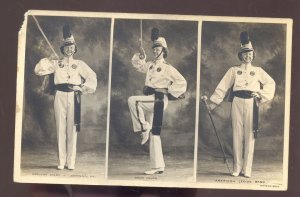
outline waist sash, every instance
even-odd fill
[[[156,92],[154,88],[147,86],[145,86],[143,90],[144,95],[153,95],[153,93],[155,98],[154,103],[154,110],[152,128],[152,134],[155,135],[160,135],[161,131],[163,118],[164,106],[164,93],[158,92]]]
[[[56,90],[64,92],[72,92],[74,91],[74,124],[76,127],[76,131],[78,132],[80,131],[81,115],[81,92],[79,91],[75,91],[73,90],[73,86],[75,85],[69,84],[58,84],[55,86]]]
[[[154,95],[155,95],[154,110],[153,120],[152,129],[152,134],[155,135],[160,135],[161,131],[163,118],[164,106],[164,93],[159,92],[155,92]]]
[[[245,99],[254,99],[253,102],[253,129],[254,137],[257,138],[258,136],[259,128],[259,110],[257,98],[256,98],[253,96],[252,95],[253,92],[252,91],[242,90],[240,91],[234,91],[233,93],[234,97],[237,97]]]

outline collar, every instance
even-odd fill
[[[245,70],[249,70],[253,68],[253,65],[251,63],[246,65],[247,64],[242,63],[240,66],[241,69]]]
[[[69,57],[63,57],[62,61],[63,60],[65,62],[70,62],[74,61],[74,60],[73,56]]]

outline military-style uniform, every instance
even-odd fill
[[[247,177],[251,176],[253,156],[255,139],[253,133],[253,102],[255,102],[255,98],[243,98],[235,96],[232,102],[231,114],[232,116],[233,138],[234,166],[234,173],[238,175],[242,171]],[[273,98],[275,91],[275,82],[262,68],[251,65],[243,65],[231,67],[226,73],[218,85],[210,99],[210,100],[216,104],[220,104],[223,100],[228,90],[233,86],[233,92],[244,91],[257,92],[261,98],[259,103],[263,103]],[[244,140],[244,146],[242,145]]]
[[[187,83],[184,77],[172,66],[163,59],[146,62],[146,57],[141,60],[138,53],[133,56],[132,61],[133,66],[138,71],[146,74],[145,86],[147,86],[155,89],[159,88],[166,89],[168,93],[177,98],[185,92],[187,87]],[[134,132],[149,130],[151,129],[154,110],[154,94],[150,95],[130,96],[128,100],[133,126]],[[161,144],[161,140],[160,135],[154,135],[150,132],[150,156],[151,168],[164,170],[165,166],[162,150]],[[164,108],[165,110],[168,104],[168,99],[167,95],[164,95]]]
[[[57,130],[58,148],[58,168],[62,170],[65,165],[67,165],[69,169],[74,169],[75,164],[76,150],[77,135],[76,128],[74,124],[74,91],[66,91],[56,90],[55,97],[54,106],[56,125]],[[77,85],[81,87],[83,94],[87,93],[91,93],[95,92],[97,85],[97,79],[96,74],[87,64],[80,60],[76,60],[72,58],[64,58],[61,60],[51,60],[44,58],[36,65],[35,70],[35,74],[40,76],[49,74],[54,73],[54,82],[56,86],[63,84],[68,86]],[[84,79],[84,83],[82,83],[82,79]]]

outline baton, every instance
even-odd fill
[[[210,119],[214,129],[215,134],[217,138],[218,142],[223,154],[224,162],[225,163],[226,163],[229,173],[231,174],[231,170],[230,170],[228,162],[226,156],[223,146],[220,139],[217,131],[212,117],[210,108],[207,102],[207,96],[201,96],[202,103],[203,101],[207,109]]]
[[[142,35],[143,35],[142,28],[143,27],[142,24],[142,18],[140,21],[140,40],[139,38],[140,44],[140,48],[142,49],[143,48],[143,44]],[[144,59],[145,57],[145,56],[144,52],[140,51],[139,59],[140,57],[140,59]]]
[[[53,47],[49,41],[47,37],[41,27],[38,21],[34,15],[32,15],[33,18],[39,30],[43,36],[47,43],[50,48],[55,56],[57,57],[55,58],[59,58],[59,57],[55,51]]]

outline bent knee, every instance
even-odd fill
[[[137,100],[136,97],[137,96],[130,96],[128,99],[128,104],[130,105],[131,104],[135,104],[136,100]]]

